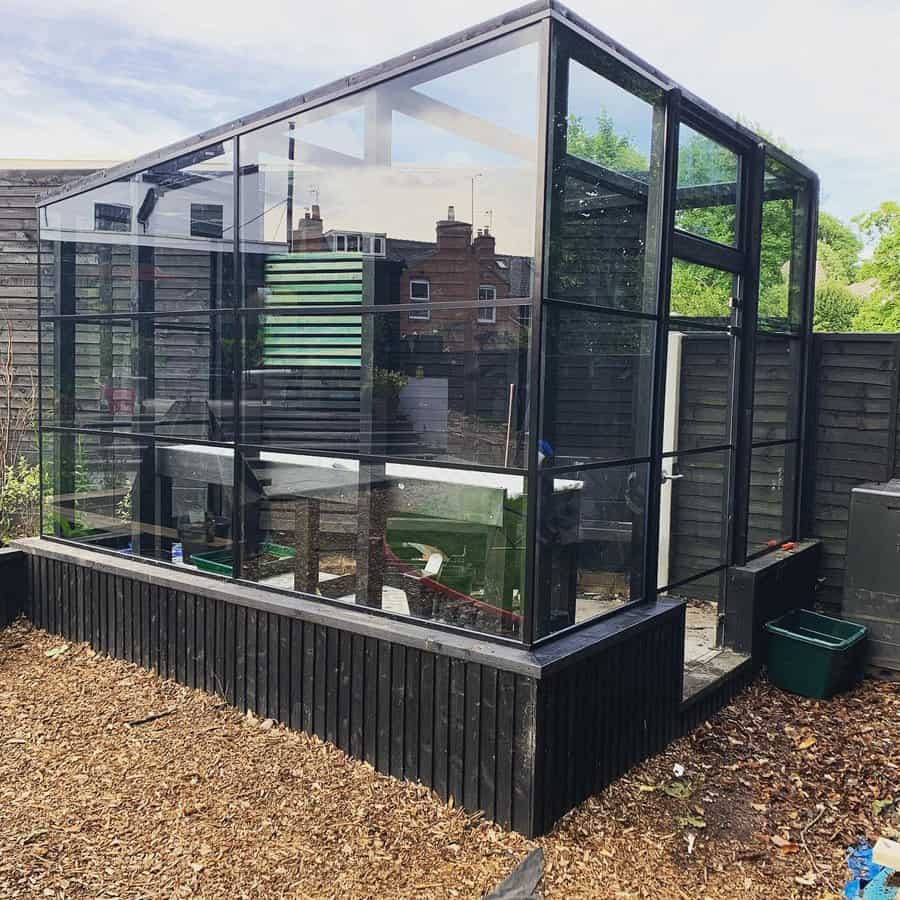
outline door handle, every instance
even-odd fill
[[[662,479],[664,482],[667,481],[678,480],[684,478],[684,474],[674,474],[663,471],[662,475]]]

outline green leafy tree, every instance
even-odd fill
[[[881,289],[893,295],[900,295],[900,204],[891,201],[882,203],[878,209],[855,220],[864,234],[871,239],[877,241],[871,259],[865,262],[860,269],[860,275],[864,278],[877,278]]]
[[[680,201],[675,217],[676,226],[693,234],[726,244],[733,244],[736,233],[736,208],[733,197],[737,178],[737,158],[732,151],[700,134],[685,132],[689,135],[679,143],[677,184],[680,192]],[[707,200],[691,206],[690,188],[700,188],[712,194],[719,201],[707,206]]]
[[[619,173],[628,174],[638,177],[647,173],[649,169],[649,161],[635,146],[630,135],[617,133],[613,119],[604,108],[597,119],[595,129],[590,130],[585,126],[581,117],[570,115],[568,122],[566,147],[568,154],[594,162]]]
[[[881,333],[893,333],[900,332],[900,297],[889,292],[879,289],[860,303],[858,311],[852,323],[852,330],[858,332]]]
[[[859,267],[859,256],[863,248],[862,242],[856,234],[836,217],[824,211],[820,211],[818,222],[818,240],[817,257],[829,278],[847,284],[854,281]]]
[[[816,289],[813,327],[815,331],[826,332],[843,332],[852,331],[854,324],[854,320],[860,308],[860,302],[847,285],[836,281],[827,281]]]

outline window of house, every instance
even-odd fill
[[[492,285],[480,285],[478,295],[479,307],[477,313],[477,321],[483,323],[496,323],[496,307],[492,305],[496,300],[496,288]]]
[[[372,250],[373,254],[378,255],[384,255],[384,239],[380,237],[374,237],[372,243]]]
[[[343,235],[335,235],[335,247],[337,251],[346,251],[346,237]]]
[[[131,228],[131,220],[132,210],[131,206],[126,205],[103,203],[94,203],[94,229],[98,231],[119,232],[129,232]]]
[[[528,327],[531,323],[531,305],[521,305],[519,308],[519,323],[523,326]]]
[[[350,252],[359,252],[360,248],[360,239],[359,235],[347,235],[347,250]]]
[[[223,238],[223,206],[219,204],[203,204],[191,203],[190,208],[190,236],[219,239]]]
[[[427,304],[430,300],[430,284],[428,280],[422,279],[410,280],[410,301],[414,304]],[[430,310],[427,307],[410,311],[408,318],[411,320],[421,320],[426,321],[430,319]]]

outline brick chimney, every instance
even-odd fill
[[[472,224],[455,220],[455,208],[451,205],[448,209],[447,219],[438,221],[436,225],[437,252],[452,252],[461,253],[467,251],[471,243],[472,231]]]
[[[480,260],[492,260],[495,256],[496,252],[495,247],[495,240],[494,236],[490,234],[487,228],[477,230],[477,235],[473,243],[474,250],[476,258]]]
[[[326,243],[323,237],[323,224],[319,205],[315,203],[310,211],[305,212],[304,218],[300,220],[293,232],[293,238],[292,245],[294,250],[303,252],[316,251],[326,249]]]

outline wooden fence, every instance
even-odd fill
[[[0,360],[6,360],[8,328],[12,333],[14,372],[11,421],[15,422],[36,399],[37,365],[38,223],[35,201],[38,194],[88,172],[62,169],[22,170],[0,169]],[[28,455],[35,454],[34,430],[26,425],[21,434],[21,449]],[[5,404],[2,414],[6,414]]]
[[[805,532],[823,540],[824,550],[820,575],[823,580],[819,596],[826,606],[836,609],[840,606],[845,571],[851,490],[857,485],[868,482],[881,482],[900,476],[900,457],[897,452],[900,402],[900,334],[823,334],[815,336],[814,351],[813,405],[815,432],[805,472],[807,499]]]

